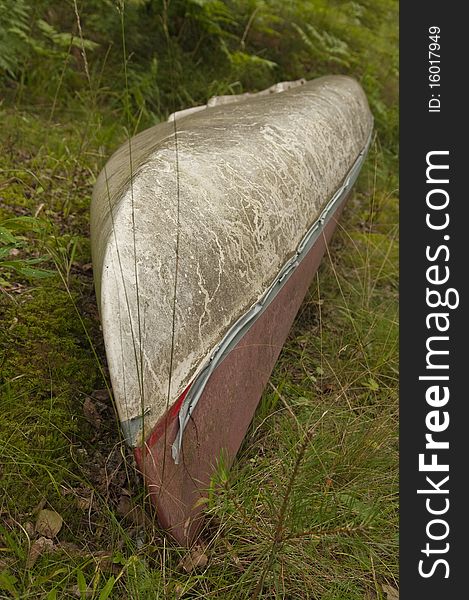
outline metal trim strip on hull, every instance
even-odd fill
[[[279,292],[319,237],[334,213],[334,210],[349,192],[357,178],[371,143],[372,132],[370,132],[369,138],[345,178],[344,182],[324,208],[319,217],[308,231],[298,246],[296,253],[286,263],[279,273],[277,277],[258,302],[251,307],[244,315],[237,320],[214,350],[206,364],[191,385],[184,399],[178,415],[179,429],[175,440],[172,445],[172,456],[175,463],[179,464],[184,431],[211,375],[218,366],[237,344],[253,324],[263,313]]]
[[[347,198],[343,198],[310,250],[266,309],[213,372],[207,383],[184,432],[180,464],[176,465],[171,457],[172,442],[177,436],[179,424],[176,417],[183,398],[177,401],[147,439],[145,446],[135,448],[135,458],[148,488],[150,497],[156,508],[159,523],[180,545],[190,545],[195,541],[203,524],[205,502],[200,499],[207,496],[213,474],[221,456],[226,467],[230,467],[242,443],[269,378],[307,291],[320,264],[328,243],[335,230]]]

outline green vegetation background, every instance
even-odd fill
[[[392,598],[397,582],[397,0],[126,0],[0,0],[0,553],[0,598],[314,598],[326,600]],[[260,90],[278,81],[314,77],[331,73],[347,73],[361,81],[375,117],[376,133],[372,150],[339,230],[305,302],[263,398],[236,465],[228,474],[221,464],[207,504],[208,522],[202,545],[192,555],[174,546],[157,528],[129,452],[121,442],[106,384],[106,367],[93,288],[88,228],[88,211],[93,182],[108,156],[131,134],[167,118],[172,111],[206,102],[210,96]],[[57,511],[65,521],[59,534],[44,546],[33,526],[42,506]]]

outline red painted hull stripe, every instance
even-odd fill
[[[184,390],[178,399],[173,405],[154,427],[150,435],[146,441],[143,448],[139,447],[135,448],[135,455],[138,463],[140,463],[143,457],[143,451],[145,456],[149,453],[151,448],[156,444],[158,440],[163,434],[165,430],[168,426],[178,415],[184,400],[193,382],[191,382]]]

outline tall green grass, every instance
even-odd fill
[[[383,585],[397,586],[397,207],[396,148],[397,8],[393,0],[362,0],[358,2],[249,0],[82,2],[0,0],[0,16],[6,24],[0,36],[1,80],[0,224],[7,232],[0,240],[1,295],[0,380],[0,598],[313,598],[329,600],[386,598]],[[204,102],[213,94],[256,90],[281,80],[331,72],[350,73],[364,84],[376,119],[377,133],[369,158],[330,248],[298,316],[232,471],[228,472],[221,461],[208,498],[204,546],[193,551],[199,567],[189,568],[187,551],[175,546],[156,526],[151,513],[141,514],[148,503],[130,454],[121,441],[106,387],[106,367],[93,289],[88,230],[88,208],[93,181],[109,154],[132,133],[164,118],[175,109]],[[31,566],[31,550],[39,536],[34,532],[35,510],[42,500],[65,518],[52,552],[41,554]],[[125,70],[123,62],[122,19],[125,25]],[[87,400],[101,412],[86,414]]]

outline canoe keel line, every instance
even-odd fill
[[[109,160],[95,187],[92,206],[92,244],[96,286],[113,389],[125,437],[135,449],[136,459],[157,509],[158,522],[181,544],[192,544],[203,523],[203,501],[219,458],[229,467],[237,453],[292,324],[315,273],[369,148],[373,121],[361,87],[348,77],[324,77],[307,84],[279,87],[275,96],[242,98],[239,103],[176,114],[181,184],[181,208],[191,205],[207,219],[211,208],[215,216],[208,220],[206,236],[212,244],[196,243],[199,228],[180,219],[187,252],[180,265],[181,285],[176,298],[174,371],[166,376],[174,377],[174,397],[163,399],[164,374],[168,359],[171,275],[168,264],[174,256],[174,183],[170,191],[165,175],[170,169],[170,144],[174,142],[174,123],[158,125],[132,139],[132,166],[124,146]],[[224,299],[226,307],[210,312],[210,304]],[[263,158],[256,143],[270,141]],[[183,347],[183,334],[197,347]],[[204,137],[213,142],[204,152]],[[132,288],[133,276],[142,290]],[[209,263],[214,250],[217,262]],[[143,306],[133,306],[141,297]],[[151,259],[157,268],[146,266]]]

